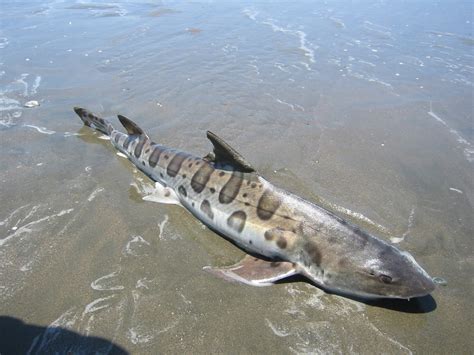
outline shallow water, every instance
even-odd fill
[[[0,324],[20,329],[11,342],[32,353],[60,351],[153,353],[159,352],[324,353],[462,353],[471,351],[473,246],[474,150],[472,98],[474,80],[472,6],[469,2],[378,2],[373,4],[303,3],[297,5],[235,2],[65,2],[2,2],[2,24],[0,34],[0,168],[1,188],[0,223],[0,314],[18,319],[0,317]],[[211,148],[204,135],[208,128],[218,133],[247,158],[270,181],[332,210],[413,254],[429,274],[447,281],[429,297],[408,302],[361,302],[329,294],[298,280],[261,289],[223,282],[202,271],[202,266],[233,264],[244,253],[212,232],[181,208],[142,201],[152,184],[90,129],[83,127],[71,107],[80,105],[107,117],[122,113],[139,123],[158,142],[204,156]],[[24,103],[37,99],[40,107],[24,108]]]

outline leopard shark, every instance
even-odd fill
[[[234,265],[223,267],[205,266],[205,270],[226,280],[256,286],[267,286],[296,275],[302,275],[327,292],[355,297],[408,299],[428,295],[436,288],[433,280],[408,252],[403,251],[365,231],[349,221],[320,206],[273,185],[258,173],[256,169],[233,148],[214,133],[207,131],[207,137],[213,145],[213,150],[203,158],[153,142],[136,123],[124,116],[117,116],[127,133],[116,130],[110,122],[82,108],[74,107],[75,111],[85,125],[95,129],[110,137],[110,142],[140,170],[155,182],[156,190],[153,195],[153,201],[181,205],[211,229],[229,240],[248,253],[241,261]]]

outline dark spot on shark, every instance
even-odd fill
[[[270,266],[275,268],[276,267],[280,266],[281,264],[281,262],[276,262],[274,261],[270,263]]]
[[[166,153],[164,156],[165,161],[166,160],[170,159],[169,158],[169,157]]]
[[[145,154],[148,154],[150,150],[150,148],[148,148],[145,150]]]
[[[171,177],[175,177],[178,173],[181,168],[182,165],[187,156],[185,154],[180,152],[175,155],[171,160],[167,168],[167,175]]]
[[[246,202],[245,203],[244,202],[245,206],[250,206],[250,203]]]
[[[251,183],[251,188],[255,188],[256,187],[256,183]]]
[[[277,241],[277,246],[281,249],[285,249],[287,246],[287,241],[285,237],[284,236],[280,236]]]
[[[235,199],[239,192],[243,180],[243,173],[239,171],[234,171],[229,179],[221,190],[219,194],[219,202],[223,204],[229,204]]]
[[[184,186],[181,185],[178,187],[178,191],[182,196],[187,197],[187,192]]]
[[[209,180],[211,175],[214,171],[215,170],[213,166],[212,165],[208,163],[204,163],[196,172],[193,176],[191,180],[191,186],[193,190],[197,193],[201,193],[204,189]]]
[[[245,193],[241,196],[244,198],[248,197],[247,196],[247,193]]]
[[[247,216],[245,212],[243,211],[237,211],[233,213],[232,213],[227,220],[227,225],[234,230],[240,233],[244,228],[246,221]]]
[[[114,138],[115,143],[118,144],[120,139],[120,135],[118,134],[116,134]]]
[[[366,246],[369,240],[369,234],[365,232],[359,228],[358,227],[354,227],[352,231],[357,236],[356,241],[361,245],[359,246],[364,247]]]
[[[164,194],[165,197],[169,197],[170,195],[170,191],[167,189]]]
[[[144,160],[143,162],[142,160],[142,165],[145,166],[146,165]]]
[[[159,174],[161,178],[164,178],[163,173],[159,172],[161,173]]]
[[[188,176],[185,174],[183,174],[182,177],[184,179]]]
[[[216,192],[215,188],[212,188],[211,186],[210,191],[211,193],[215,193]]]
[[[308,258],[308,260],[304,260],[308,262],[307,265],[313,263],[317,266],[319,267],[321,263],[322,257],[321,253],[319,249],[316,244],[316,243],[309,241],[311,242],[308,242],[304,245],[304,249]]]
[[[154,168],[157,164],[162,151],[158,146],[154,146],[154,147],[153,151],[149,157],[149,163],[150,167]]]
[[[257,209],[257,215],[260,219],[264,220],[268,220],[272,218],[272,217],[280,206],[281,202],[277,195],[273,194],[270,190],[265,190],[258,202]]]
[[[191,168],[192,167],[192,163],[189,163],[188,166],[188,168]]]
[[[264,234],[265,239],[269,241],[273,240],[274,236],[274,232],[273,234],[272,230],[267,230]]]
[[[126,150],[128,150],[128,148],[130,144],[133,139],[132,136],[127,136],[127,137],[123,144],[123,148]]]
[[[221,171],[219,174],[220,177],[223,177],[225,174],[225,172]]]
[[[276,243],[279,248],[284,249],[287,247],[288,242],[286,238],[287,235],[289,238],[291,232],[285,230],[279,227],[278,227],[267,230],[264,234],[265,239],[268,241],[276,240]]]
[[[252,240],[251,240],[249,240],[249,244],[251,244],[252,246],[253,242]]]
[[[137,158],[141,155],[142,151],[144,145],[146,140],[144,136],[140,136],[137,144],[135,148],[134,153],[135,157]]]
[[[211,207],[210,202],[206,199],[204,200],[203,200],[200,206],[201,211],[210,219],[212,220],[214,218],[214,214]]]

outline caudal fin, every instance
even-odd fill
[[[77,107],[74,107],[74,110],[76,113],[84,123],[86,125],[90,127],[94,128],[107,135],[110,135],[113,130],[112,124],[106,120],[98,117],[85,109]]]

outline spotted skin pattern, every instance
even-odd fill
[[[291,206],[283,203],[287,197],[260,176],[254,172],[249,173],[236,170],[230,165],[211,162],[184,152],[156,144],[144,135],[128,135],[113,129],[110,134],[112,144],[132,161],[137,167],[154,180],[177,191],[181,204],[212,228],[231,237],[239,245],[251,252],[270,257],[280,256],[281,252],[294,245],[288,235],[300,223],[295,215],[293,219],[286,217],[292,214]],[[266,231],[276,230],[288,231],[273,240],[267,240],[264,235]]]
[[[428,280],[427,274],[411,257],[353,225],[323,208],[274,186],[246,165],[244,170],[239,168],[239,158],[235,164],[225,159],[235,153],[233,149],[228,154],[217,151],[225,158],[221,161],[200,157],[155,143],[134,123],[123,117],[118,117],[127,130],[127,135],[114,129],[110,123],[80,108],[74,109],[85,124],[109,135],[111,143],[135,165],[153,180],[174,191],[181,204],[205,224],[229,238],[242,248],[254,255],[259,255],[275,260],[282,260],[292,263],[297,272],[307,276],[316,283],[331,290],[346,292],[348,289],[357,295],[405,298],[429,293],[434,286]],[[396,279],[384,274],[377,279],[376,267],[388,271],[388,262],[383,264],[382,258],[390,261],[393,273],[409,279],[418,278],[395,288],[388,280]],[[395,268],[403,263],[412,274]],[[344,278],[349,268],[354,280]],[[375,260],[371,264],[364,259]]]

